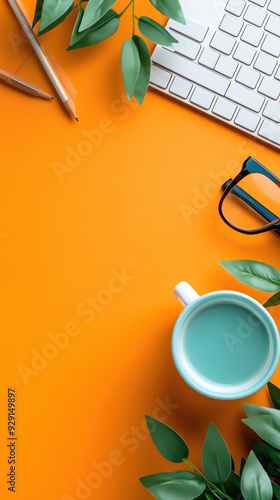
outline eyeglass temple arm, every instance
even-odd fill
[[[277,216],[267,209],[254,198],[248,194],[248,193],[238,186],[234,186],[231,191],[234,194],[243,201],[245,202],[259,214],[266,220],[271,223],[274,220],[278,219],[278,216]],[[232,179],[227,180],[222,186],[223,190],[224,188],[225,190],[232,181]]]

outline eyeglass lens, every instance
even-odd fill
[[[260,173],[252,173],[243,178],[228,194],[225,199],[223,205],[223,211],[224,215],[229,222],[234,225],[244,229],[257,229],[266,226],[270,221],[277,220],[280,216],[280,190],[279,186],[264,175]],[[250,202],[258,208],[260,203],[265,209],[265,214],[269,220],[267,220],[262,216],[253,208],[249,206]],[[237,196],[238,194],[242,197],[245,197],[247,202],[244,201]]]

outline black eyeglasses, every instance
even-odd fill
[[[228,226],[235,230],[245,234],[257,234],[271,230],[274,230],[280,237],[280,180],[272,173],[252,157],[249,157],[243,164],[241,171],[234,179],[230,179],[224,183],[222,187],[224,191],[220,200],[218,208],[220,216]]]

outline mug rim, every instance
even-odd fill
[[[217,291],[209,292],[198,297],[185,307],[177,319],[173,329],[172,338],[172,354],[175,365],[179,373],[186,383],[198,392],[206,396],[213,398],[226,400],[231,399],[239,399],[255,393],[263,387],[269,380],[275,371],[279,361],[280,349],[279,332],[276,323],[268,311],[254,298],[244,293],[232,290],[219,290]],[[205,387],[202,383],[198,384],[183,367],[179,359],[178,350],[178,335],[180,334],[181,328],[185,319],[193,310],[202,306],[205,301],[210,301],[218,306],[221,302],[218,302],[219,298],[226,302],[234,303],[233,298],[235,300],[235,304],[245,308],[249,311],[257,313],[258,318],[260,316],[264,327],[269,335],[270,350],[269,350],[271,358],[267,367],[262,376],[257,378],[254,383],[255,376],[246,384],[225,384],[217,383],[205,378]],[[269,355],[266,362],[268,363]]]

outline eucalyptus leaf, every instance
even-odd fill
[[[86,47],[97,44],[105,40],[114,34],[117,30],[119,26],[120,22],[116,12],[112,8],[91,28],[80,33],[79,32],[79,25],[81,21],[83,15],[83,11],[79,12],[71,37],[70,44],[67,50],[71,50]]]
[[[265,307],[270,307],[275,306],[280,304],[280,292],[277,292],[267,300],[263,305]]]
[[[264,291],[271,292],[280,291],[280,273],[277,269],[270,265],[262,262],[246,259],[248,260],[240,260],[220,261],[220,264],[231,274],[240,281],[250,286],[258,289]]]
[[[34,27],[41,18],[41,16],[43,5],[44,0],[37,0],[36,4],[35,11],[32,23],[32,28],[34,28]]]
[[[54,28],[64,20],[70,13],[74,8],[74,0],[44,0],[41,13],[41,18],[39,30],[39,36]]]
[[[251,417],[242,420],[246,425],[256,432],[256,434],[269,444],[280,451],[280,419],[279,415],[274,414],[266,415],[263,415]]]
[[[192,472],[188,471],[173,471],[175,472],[154,474],[140,478],[141,484],[150,491],[156,499],[161,500],[184,500],[192,500],[199,497],[205,489],[206,485],[203,478]]]
[[[140,70],[140,59],[139,54],[137,48],[133,39],[128,39],[123,43],[121,55],[121,67],[124,85],[125,86],[126,94],[130,100],[133,95],[135,86],[139,76]]]
[[[253,443],[253,450],[256,456],[268,474],[270,476],[275,477],[279,477],[280,473],[280,451],[275,449],[271,446],[265,443],[260,441],[254,440]]]
[[[139,30],[143,35],[154,43],[169,47],[173,47],[173,43],[177,43],[177,40],[161,25],[157,22],[150,18],[146,16],[141,16],[138,21],[138,26]]]
[[[251,451],[246,462],[242,473],[241,480],[241,490],[245,500],[272,500],[273,496],[273,492],[271,482],[267,474],[258,460],[255,455],[253,451]]]
[[[269,381],[267,384],[267,386],[269,393],[270,397],[275,408],[279,410],[280,408],[280,390],[276,385]]]
[[[226,443],[223,437],[219,431],[213,424],[209,424],[204,443],[202,455],[202,464],[203,470],[206,475],[211,481],[215,483],[224,482],[229,476],[231,472],[231,456]]]
[[[89,0],[85,9],[84,10],[84,14],[80,23],[78,31],[81,32],[91,27],[105,15],[116,1],[117,0]]]
[[[155,8],[164,15],[182,24],[186,24],[186,22],[182,9],[178,0],[150,0],[150,1]]]
[[[182,437],[175,431],[170,427],[158,420],[150,416],[146,416],[146,420],[149,432],[156,447],[161,454],[163,456],[168,460],[175,463],[179,463],[188,458],[189,451],[187,446]]]
[[[146,95],[149,83],[151,64],[150,56],[148,48],[145,42],[140,36],[134,35],[133,39],[138,52],[140,62],[140,66],[138,78],[135,85],[133,92],[133,96],[136,98],[137,102],[141,105]]]

